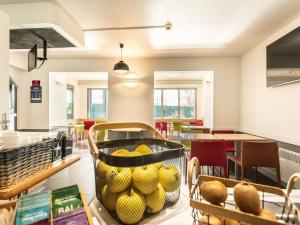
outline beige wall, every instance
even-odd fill
[[[1,95],[0,102],[0,121],[1,119],[1,114],[4,113],[8,113],[9,89],[9,66],[8,68],[9,56],[9,18],[6,14],[1,11],[0,12],[0,64],[0,97]],[[2,129],[2,127],[0,124],[0,129]]]
[[[202,58],[174,58],[140,59],[126,59],[126,63],[129,63],[130,68],[142,76],[139,84],[136,88],[130,89],[125,87],[122,78],[112,75],[112,68],[118,59],[49,59],[39,70],[34,70],[28,73],[24,71],[22,84],[21,88],[26,91],[22,99],[26,104],[20,112],[27,111],[27,118],[20,128],[49,128],[49,123],[48,78],[49,72],[109,72],[108,78],[109,98],[109,120],[115,121],[126,120],[145,121],[143,122],[152,123],[153,111],[153,77],[154,71],[214,71],[214,128],[231,128],[235,129],[239,127],[239,83],[240,61],[238,57],[204,57]],[[29,88],[33,79],[40,79],[43,87],[43,102],[40,104],[29,104]]]
[[[289,143],[300,145],[300,134],[299,130],[300,126],[300,106],[299,102],[300,98],[300,83],[296,83],[277,87],[266,87],[266,46],[286,34],[300,25],[300,17],[299,17],[264,41],[243,55],[241,59],[241,97],[240,101],[241,107],[240,113],[241,117],[240,122],[240,128],[244,131]]]

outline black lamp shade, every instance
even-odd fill
[[[122,61],[120,61],[114,65],[114,72],[119,73],[124,73],[129,72],[129,66],[121,60]]]

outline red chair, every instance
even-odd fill
[[[201,120],[194,120],[189,122],[190,125],[199,126],[203,126],[203,121]]]
[[[234,154],[236,150],[235,147],[235,143],[232,141],[225,141],[225,151]],[[212,130],[212,132],[210,133],[215,134],[231,134],[236,133],[232,130]]]
[[[84,138],[87,138],[87,135],[89,130],[92,126],[96,124],[96,121],[90,120],[85,120],[84,122],[83,120],[84,128]]]
[[[161,122],[157,121],[156,123],[155,121],[155,128],[160,131],[161,129]]]
[[[165,132],[166,137],[168,137],[168,123],[165,121],[160,122],[161,124],[161,131],[160,129],[161,133]]]
[[[190,155],[186,157],[188,161],[194,157],[198,158],[201,167],[202,166],[212,166],[214,172],[214,167],[220,167],[220,175],[221,173],[221,167],[223,167],[224,175],[227,179],[228,177],[227,164],[227,159],[225,150],[225,146],[223,141],[192,141],[191,144],[191,150]],[[186,161],[185,176],[185,182],[187,182],[187,163]]]

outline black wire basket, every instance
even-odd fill
[[[184,149],[183,145],[169,141],[152,138],[137,138],[135,139],[126,139],[107,141],[95,143],[98,153],[94,158],[96,189],[96,197],[101,201],[103,205],[116,220],[123,224],[136,224],[144,219],[156,214],[165,209],[177,203],[180,196],[180,189]]]

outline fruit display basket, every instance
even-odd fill
[[[103,125],[99,124],[91,128],[89,135],[89,140],[92,154],[94,157],[96,190],[96,197],[116,220],[122,224],[136,224],[145,219],[177,203],[180,196],[181,172],[184,153],[184,147],[180,144],[168,141],[156,130],[150,126],[142,123],[111,123]],[[154,138],[145,138],[125,139],[106,141],[96,143],[93,137],[96,130],[102,129],[121,128],[142,128],[153,134]]]
[[[190,206],[193,208],[192,213],[195,225],[202,225],[206,224],[215,225],[265,225],[300,224],[300,212],[296,205],[291,201],[290,196],[292,189],[294,189],[295,183],[300,179],[300,174],[294,174],[289,180],[286,191],[279,188],[263,185],[228,179],[217,177],[202,175],[200,171],[199,162],[197,158],[193,158],[190,162],[188,169],[188,183],[190,195]],[[225,189],[227,197],[220,201],[223,190],[215,184],[220,182]],[[216,194],[212,192],[218,190]],[[208,183],[210,186],[208,190]]]

